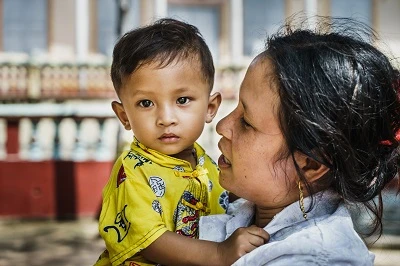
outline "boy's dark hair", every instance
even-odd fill
[[[167,66],[176,59],[187,59],[198,60],[201,65],[201,71],[205,79],[208,83],[211,91],[213,86],[215,72],[212,55],[208,47],[198,29],[194,26],[184,22],[169,18],[165,18],[159,20],[148,26],[138,28],[128,32],[122,36],[114,47],[113,56],[113,60],[111,68],[111,78],[115,89],[118,95],[124,79],[143,65],[152,62],[157,62],[160,68]]]
[[[321,179],[341,195],[347,202],[361,202],[376,215],[374,231],[381,229],[382,210],[381,205],[381,192],[385,185],[398,175],[400,168],[399,142],[395,136],[400,128],[400,102],[398,97],[399,75],[385,55],[366,41],[364,37],[372,37],[373,31],[369,27],[348,19],[331,19],[332,23],[326,30],[317,32],[305,29],[292,29],[287,26],[268,39],[263,55],[272,62],[276,76],[276,81],[280,98],[279,116],[281,126],[287,145],[287,156],[294,158],[294,153],[298,151],[327,166],[331,170]],[[295,161],[300,178],[312,196],[312,190]],[[378,195],[378,204],[372,200]]]

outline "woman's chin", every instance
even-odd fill
[[[232,191],[229,189],[231,186],[232,182],[228,182],[231,181],[226,177],[228,176],[223,173],[225,171],[220,170],[219,175],[219,182],[221,186],[225,189],[229,191]]]

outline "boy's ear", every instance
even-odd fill
[[[207,112],[206,123],[211,123],[216,114],[218,110],[222,100],[221,94],[218,92],[215,93],[209,97],[208,109]]]
[[[301,170],[308,182],[312,183],[317,180],[319,179],[326,174],[329,170],[330,169],[326,166],[303,154],[299,152],[295,152],[295,159]]]
[[[126,130],[131,130],[131,128],[128,117],[127,117],[126,113],[122,104],[116,101],[113,101],[112,104],[112,108],[114,112]]]

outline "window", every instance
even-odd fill
[[[349,17],[365,23],[370,27],[372,23],[372,0],[354,0],[350,1],[346,0],[335,0],[331,2],[331,13],[333,17]]]
[[[7,52],[22,52],[31,54],[45,52],[47,49],[47,33],[48,29],[47,27],[48,23],[47,0],[3,0],[3,12],[2,16],[3,22],[3,49]]]
[[[284,21],[285,13],[285,8],[284,1],[278,0],[245,0],[243,3],[243,36],[244,40],[243,47],[244,51],[243,52],[245,56],[253,56],[262,51],[267,35],[275,32]]]
[[[168,16],[177,19],[182,20],[193,25],[197,27],[204,38],[206,43],[209,47],[212,54],[215,62],[218,62],[219,53],[220,25],[220,15],[219,5],[194,5],[172,4],[168,4]]]
[[[111,56],[115,44],[119,36],[117,35],[122,35],[128,31],[139,26],[140,20],[140,8],[139,4],[140,0],[98,0],[98,49],[100,53]]]

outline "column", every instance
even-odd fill
[[[310,29],[314,29],[316,27],[317,23],[317,17],[316,19],[317,11],[317,0],[305,0],[305,10],[308,21],[308,25]]]
[[[230,27],[231,39],[231,61],[233,65],[240,65],[242,61],[243,53],[243,0],[231,0],[230,3],[231,8],[230,11],[230,21],[231,29]]]
[[[88,54],[89,42],[89,4],[88,0],[76,0],[76,21],[75,25],[76,39],[76,50],[77,60],[81,61],[86,58]]]
[[[168,12],[168,5],[167,0],[154,0],[154,17],[157,19],[164,17],[166,17]]]

